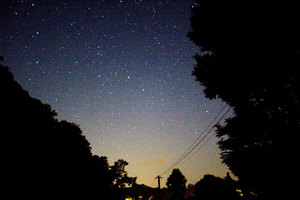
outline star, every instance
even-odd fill
[[[6,58],[5,65],[9,66],[17,81],[34,97],[50,105],[58,114],[57,119],[73,122],[79,125],[83,133],[89,140],[94,154],[107,156],[110,161],[121,159],[127,154],[129,165],[133,164],[129,171],[130,175],[138,177],[138,182],[151,186],[153,178],[151,174],[165,170],[168,164],[162,165],[152,171],[148,171],[137,164],[145,157],[161,154],[171,161],[175,160],[180,152],[194,140],[194,138],[209,121],[221,104],[220,102],[207,100],[201,92],[201,88],[191,75],[195,63],[193,57],[198,50],[186,36],[190,28],[191,7],[195,0],[173,0],[148,1],[138,0],[131,1],[125,0],[114,1],[102,0],[94,1],[54,0],[52,1],[5,1],[0,9],[0,24],[1,28],[0,51]],[[190,168],[184,165],[182,169],[188,180],[192,183],[197,182],[196,178],[212,171],[198,167],[197,159],[207,163],[217,163],[211,169],[218,165],[221,174],[225,171],[217,158],[210,158],[200,153],[197,158],[189,162]],[[210,144],[209,149],[214,152],[218,149]],[[203,112],[209,113],[203,117]]]

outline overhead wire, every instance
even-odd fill
[[[185,159],[185,160],[178,164],[178,167],[182,166],[184,164],[192,158],[204,145],[205,147],[205,144],[215,135],[211,134],[207,140],[196,150],[191,154],[190,155],[190,156]]]
[[[201,144],[201,143],[215,127],[216,126],[212,126],[211,128],[199,142],[198,141],[197,139],[196,145],[195,145],[187,151],[178,159],[177,160],[175,163],[161,174],[162,175],[166,173],[172,169],[174,168],[188,156],[197,146]],[[215,124],[217,124],[224,118],[226,114],[230,111],[231,107],[227,109],[227,110],[222,116]],[[200,147],[204,146],[210,138],[201,146]],[[204,133],[208,128],[207,128],[202,132]],[[210,123],[210,125],[208,127],[212,125]],[[201,149],[199,147],[199,149],[197,151]],[[198,139],[201,137],[196,138]],[[193,143],[194,145],[195,143],[195,142]],[[216,116],[215,118],[217,118]]]
[[[227,110],[222,116],[216,123],[214,123],[215,121],[221,114],[225,109],[227,105],[226,103],[214,118],[207,126],[202,132],[196,139],[182,155],[168,168],[160,174],[161,176],[165,174],[176,166],[190,154],[197,146],[201,144],[201,143],[208,135],[214,128],[214,127],[216,127],[211,125],[216,124],[220,122],[225,116],[228,113],[231,108],[230,106]],[[209,128],[210,126],[211,128],[205,135],[203,138],[201,138],[204,134]],[[207,142],[206,140],[205,144]]]
[[[190,159],[199,151],[201,150],[199,149],[202,149],[205,145],[214,135],[215,134],[211,134],[205,142],[200,146],[199,147],[198,149],[193,152],[190,156],[181,163],[180,164],[178,167],[182,165],[188,161]],[[218,124],[225,116],[230,110],[232,107],[230,107],[224,114],[216,124]],[[212,130],[213,130],[215,126],[213,126],[206,136],[203,137],[207,137]]]

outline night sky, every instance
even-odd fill
[[[31,96],[51,105],[58,114],[58,119],[63,119],[78,124],[90,143],[94,154],[107,156],[110,164],[119,159],[123,159],[130,163],[127,169],[129,176],[137,176],[137,182],[152,186],[158,186],[154,177],[166,170],[195,140],[223,107],[224,103],[218,100],[209,100],[204,97],[201,86],[191,74],[195,63],[193,55],[201,49],[193,44],[186,35],[190,29],[191,8],[194,0],[80,0],[41,0],[37,1],[15,0],[8,0],[0,2],[0,54],[5,57],[4,65],[8,66],[18,82]],[[178,167],[190,183],[195,183],[208,173],[224,177],[228,169],[221,163],[216,143],[217,139],[213,137],[188,160]],[[163,187],[171,172],[170,170],[163,178]]]

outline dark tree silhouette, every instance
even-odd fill
[[[86,188],[88,192],[86,196],[85,195],[85,199],[100,199],[104,197],[109,197],[109,199],[114,199],[123,200],[121,197],[120,192],[118,189],[113,186],[113,178],[106,157],[100,157],[96,155],[93,155],[90,161],[91,162],[86,170],[87,172],[87,178],[86,178],[89,182],[86,187]]]
[[[227,200],[236,200],[240,199],[240,194],[236,192],[236,188],[235,188],[233,183],[232,180],[223,179],[219,177],[216,177],[212,175],[205,175],[200,181],[195,184],[195,200],[222,200],[220,199]]]
[[[114,185],[116,178],[123,180],[120,184],[134,182],[125,172],[126,161],[117,161],[119,169],[114,166],[110,167],[107,162],[107,157],[92,156],[90,145],[77,125],[66,121],[60,121],[55,118],[56,113],[48,104],[44,104],[39,100],[32,98],[14,79],[8,68],[0,65],[0,107],[1,113],[0,117],[1,125],[0,156],[1,160],[0,169],[0,199],[30,199],[35,200],[46,199],[93,199],[105,196],[111,199],[122,199],[119,188]],[[119,174],[116,174],[116,169],[118,169]],[[0,61],[5,60],[1,56]]]
[[[113,179],[113,182],[116,187],[120,188],[124,188],[128,186],[132,186],[136,181],[136,177],[128,177],[127,170],[126,172],[125,168],[128,164],[129,163],[124,160],[120,159],[119,160],[115,162],[113,166],[110,167]]]
[[[300,13],[292,3],[269,1],[249,1],[197,0],[195,5],[192,9],[193,15],[191,19],[191,30],[188,35],[195,44],[201,47],[202,52],[194,56],[197,62],[193,74],[204,87],[204,92],[209,99],[220,98],[226,102],[234,108],[235,116],[227,120],[227,125],[218,127],[217,134],[220,139],[219,146],[222,151],[222,158],[224,162],[239,179],[250,186],[252,191],[264,198],[283,198],[287,195],[300,189],[299,183],[291,183],[291,177],[300,178],[298,173],[299,163],[295,160],[299,154],[300,139],[299,135],[300,129],[299,116],[295,113],[299,113],[299,101],[300,83],[299,79],[300,43],[299,22]]]
[[[110,177],[112,181],[114,192],[112,193],[114,198],[116,199],[120,199],[122,200],[126,198],[126,190],[125,188],[135,185],[136,181],[136,177],[129,177],[125,168],[128,164],[129,163],[124,160],[120,159],[118,161],[114,162],[114,165],[109,167],[110,171]]]
[[[186,185],[187,180],[186,179],[184,175],[183,175],[179,169],[173,169],[172,173],[171,174],[168,178],[166,184],[168,188],[173,194],[171,198],[173,200],[180,200],[185,199]]]

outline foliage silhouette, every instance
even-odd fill
[[[300,183],[290,183],[292,175],[296,180],[300,178],[298,172],[299,164],[296,160],[299,154],[300,136],[299,138],[300,127],[299,118],[296,113],[299,113],[299,99],[300,85],[298,69],[299,65],[300,35],[298,30],[300,13],[295,9],[297,6],[283,2],[265,1],[247,1],[197,0],[195,5],[192,9],[193,15],[191,19],[191,30],[187,35],[195,44],[201,47],[202,52],[195,55],[197,63],[194,69],[193,74],[204,87],[204,91],[207,98],[220,98],[234,108],[235,116],[227,120],[225,126],[218,126],[217,133],[223,161],[240,180],[249,185],[250,189],[264,199],[283,198],[287,195],[300,189]]]
[[[172,173],[171,174],[168,178],[166,184],[168,188],[173,194],[171,198],[169,199],[174,200],[180,200],[185,199],[186,185],[187,180],[186,179],[184,175],[183,175],[179,169],[173,169]]]
[[[136,177],[128,177],[127,171],[125,171],[125,168],[128,164],[129,163],[124,160],[120,159],[119,160],[115,162],[113,166],[110,167],[111,169],[113,180],[114,185],[119,188],[124,188],[127,186],[132,186],[136,181]]]
[[[32,98],[14,79],[8,68],[0,65],[0,88],[1,96],[0,100],[1,120],[1,149],[0,153],[1,161],[0,170],[1,184],[0,199],[31,199],[35,200],[40,199],[86,199],[99,198],[104,196],[108,196],[112,199],[122,199],[121,192],[119,188],[114,185],[115,175],[114,167],[109,166],[106,157],[101,157],[92,155],[90,145],[80,129],[76,124],[65,121],[60,121],[55,118],[56,112],[47,104],[43,104],[40,100]],[[124,174],[119,174],[119,178],[125,182],[128,180],[133,181],[126,175],[124,179]],[[122,170],[125,171],[125,165],[122,165]],[[0,57],[2,62],[4,57]]]
[[[197,200],[199,199],[204,200],[217,200],[221,199],[228,200],[236,200],[240,199],[240,196],[236,191],[235,185],[233,180],[227,179],[222,179],[222,178],[207,174],[200,181],[195,184],[195,195],[194,199]]]

